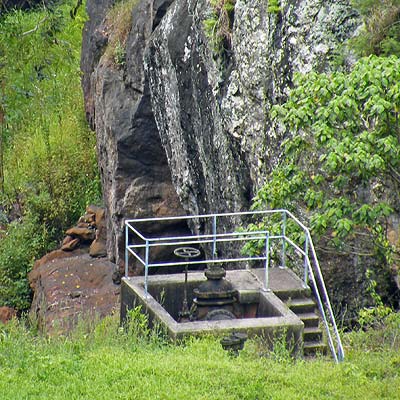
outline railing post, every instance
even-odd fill
[[[149,242],[150,241],[146,240],[145,245],[146,246],[145,249],[145,296],[147,299],[148,293],[148,273],[149,255]]]
[[[129,242],[128,238],[129,232],[128,226],[125,222],[125,276],[127,279],[128,275],[128,259],[129,255],[128,250]]]
[[[326,303],[326,307],[329,315],[330,320],[337,342],[337,348],[338,346],[337,355],[333,344],[328,323],[326,319],[324,308],[324,304],[322,302],[314,275],[313,268],[310,269],[311,273],[311,278],[313,279],[313,283],[316,289],[317,300],[319,301],[320,305],[320,310],[323,317],[325,321],[325,324],[328,336],[328,341],[330,345],[332,352],[336,362],[344,361],[344,351],[339,332],[336,323],[334,315],[326,288],[325,284],[319,264],[314,246],[309,232],[308,231],[309,239],[309,244],[314,263],[313,263],[321,289],[324,298]]]
[[[269,246],[270,237],[269,232],[266,233],[265,248],[265,265],[264,270],[265,268],[264,275],[265,273],[264,280],[264,286],[263,290],[265,291],[269,291]]]
[[[345,357],[344,355],[344,351],[342,346],[340,343],[338,346],[338,362],[343,362]]]
[[[216,240],[217,222],[217,216],[215,215],[213,215],[213,222],[212,227],[213,237],[212,254],[212,259],[215,260],[216,256],[217,249],[216,248]]]
[[[285,268],[286,266],[286,227],[287,219],[286,212],[283,212],[282,215],[282,249],[281,260],[282,268]]]
[[[307,233],[306,234],[305,242],[305,246],[304,253],[305,251],[304,262],[304,284],[306,288],[308,285],[309,266],[309,259],[308,255],[309,245],[309,239]]]

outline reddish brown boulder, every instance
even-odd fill
[[[36,261],[31,272],[28,274],[30,285],[33,291],[35,291],[36,282],[40,273],[39,268],[44,265],[50,264],[54,264],[57,260],[66,258],[71,257],[75,257],[79,255],[85,254],[89,251],[87,247],[81,247],[71,252],[65,252],[60,249],[52,251],[44,256],[40,259]]]
[[[41,330],[50,334],[66,333],[75,326],[78,321],[89,318],[100,318],[113,313],[119,306],[119,287],[113,284],[112,277],[115,265],[105,259],[93,259],[87,253],[75,255],[71,253],[62,253],[71,256],[62,258],[55,258],[46,263],[38,263],[36,267],[29,275],[31,285],[34,290],[34,296],[30,312],[35,315]]]
[[[72,227],[66,231],[66,234],[75,238],[78,238],[84,241],[91,241],[95,239],[95,231],[94,229],[90,229],[86,227]]]
[[[95,258],[102,257],[106,257],[107,255],[107,250],[105,241],[95,239],[92,243],[89,249],[89,252],[90,256]]]
[[[80,239],[79,238],[75,238],[62,245],[61,250],[66,251],[72,251],[79,247],[80,243]]]
[[[68,235],[66,236],[65,237],[62,242],[62,246],[63,246],[67,244],[73,240],[75,239],[72,236]]]
[[[6,324],[8,322],[17,315],[15,310],[12,308],[5,306],[1,307],[0,308],[0,323]]]
[[[104,208],[97,206],[93,205],[89,205],[86,210],[87,213],[90,214],[95,215],[95,220],[97,225],[98,225],[100,221],[104,220],[105,211]]]
[[[40,328],[49,334],[64,333],[73,328],[80,319],[93,318],[101,318],[117,309],[119,302],[119,287],[113,284],[113,276],[116,266],[104,258],[100,260],[97,258],[106,257],[106,239],[107,235],[104,217],[104,209],[94,206],[89,206],[85,215],[80,218],[76,226],[67,230],[61,248],[46,255],[36,262],[33,269],[29,274],[30,285],[34,292],[34,296],[31,308]]]

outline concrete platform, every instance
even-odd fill
[[[287,268],[269,268],[269,287],[271,291],[275,293],[278,297],[283,298],[294,297],[300,294],[310,294],[310,288],[304,285],[303,281],[291,270]],[[256,276],[259,281],[263,283],[265,278],[264,277],[265,272],[263,268],[256,269],[252,269],[251,272]]]
[[[150,325],[156,323],[161,325],[173,340],[179,340],[188,335],[217,334],[226,334],[233,331],[245,332],[250,336],[261,336],[268,339],[272,342],[274,337],[284,334],[293,347],[295,353],[302,349],[304,324],[295,313],[291,311],[273,290],[263,291],[263,269],[258,270],[238,270],[226,271],[226,278],[239,293],[238,300],[247,309],[254,307],[258,310],[254,313],[253,317],[231,320],[209,321],[177,322],[177,314],[182,306],[183,296],[184,274],[162,275],[152,275],[148,277],[148,292],[147,297],[144,290],[144,277],[123,278],[121,289],[121,317],[122,323],[126,318],[128,310],[140,305],[149,318]],[[302,282],[288,269],[271,269],[270,279],[271,287],[275,288],[278,292],[287,286],[287,281],[292,290],[303,290]],[[188,273],[188,299],[189,305],[193,300],[193,290],[206,280],[203,271]]]

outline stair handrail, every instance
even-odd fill
[[[313,284],[316,298],[321,315],[324,323],[330,349],[336,362],[340,362],[344,360],[344,351],[339,332],[325,284],[316,252],[309,229],[294,216],[290,211],[286,211],[287,215],[295,221],[303,230],[306,235],[306,237],[308,248],[311,252],[313,263],[311,261],[309,255],[297,246],[295,246],[305,257],[308,268],[308,273]],[[321,297],[319,286],[320,286],[329,317],[337,343],[337,352],[334,345],[332,336],[325,310],[323,301]],[[315,269],[318,281],[317,283],[313,269]]]

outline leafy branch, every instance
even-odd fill
[[[371,238],[367,241],[374,244],[374,254],[389,262],[395,249],[386,238],[388,219],[398,206],[383,188],[392,187],[398,194],[400,185],[400,142],[398,132],[398,116],[400,108],[400,60],[394,56],[386,58],[372,56],[359,60],[350,73],[337,72],[329,74],[312,73],[295,76],[294,86],[285,103],[272,107],[271,116],[290,133],[283,145],[282,161],[271,173],[254,200],[254,208],[286,208],[293,211],[303,210],[308,217],[313,233],[325,243],[320,247],[327,251],[333,251],[350,254],[370,255],[371,251],[358,248],[356,237],[363,233]]]

